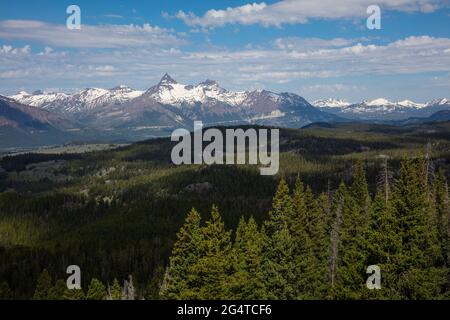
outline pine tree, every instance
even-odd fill
[[[49,298],[49,290],[52,286],[52,280],[49,273],[46,268],[44,269],[38,278],[37,281],[36,287],[33,298],[35,300],[48,300]]]
[[[360,299],[365,289],[365,280],[367,264],[366,247],[366,238],[368,229],[369,211],[367,184],[362,163],[358,163],[353,183],[348,193],[343,186],[337,195],[336,206],[341,216],[338,237],[338,248],[337,265],[335,271],[335,285],[332,291],[337,299]]]
[[[281,180],[278,187],[272,202],[272,209],[269,213],[269,218],[264,225],[264,279],[266,286],[268,299],[296,299],[298,295],[298,289],[296,274],[296,243],[291,233],[293,228],[294,216],[294,205],[290,195],[288,186],[285,180]]]
[[[309,278],[307,283],[310,289],[310,294],[306,297],[314,299],[324,299],[329,291],[329,284],[327,281],[327,264],[329,253],[330,240],[328,223],[329,209],[325,201],[322,205],[321,202],[326,200],[320,197],[315,199],[310,187],[308,186],[305,192],[305,199],[308,216],[307,232],[309,236],[311,244],[311,254],[314,262],[309,267]]]
[[[446,178],[443,169],[439,170],[435,180],[434,192],[435,194],[436,212],[436,216],[438,232],[438,240],[441,246],[441,252],[447,269],[450,270],[450,203],[448,186]],[[450,272],[448,270],[447,282],[447,290],[450,290]]]
[[[111,300],[121,300],[122,296],[122,292],[121,287],[117,279],[115,278],[114,277],[113,284],[109,289],[109,296]]]
[[[292,300],[297,298],[296,285],[297,287],[296,280],[297,281],[295,272],[296,264],[296,260],[294,255],[295,245],[294,241],[291,236],[286,223],[283,223],[283,225],[270,235],[265,235],[264,256],[264,280],[267,291],[267,299],[284,300]]]
[[[4,281],[0,283],[0,300],[9,300],[13,298],[13,294],[7,282],[5,281]]]
[[[87,300],[103,300],[106,298],[107,294],[105,285],[99,280],[95,278],[93,278],[90,283],[86,297]]]
[[[269,219],[265,223],[265,227],[266,231],[269,236],[277,230],[279,230],[284,227],[284,224],[289,222],[287,221],[292,218],[293,210],[293,206],[292,199],[289,193],[289,188],[285,180],[283,178],[279,184],[276,192],[273,198],[272,203],[272,209],[269,213]]]
[[[181,299],[182,297],[186,297],[186,291],[188,291],[188,278],[190,270],[200,257],[200,246],[203,241],[203,237],[200,226],[201,218],[200,214],[193,208],[186,218],[185,222],[177,235],[177,240],[174,245],[170,262],[164,277],[160,292],[160,297],[163,299]]]
[[[66,289],[63,296],[63,300],[84,300],[85,298],[85,294],[83,290],[81,289],[70,289],[66,288]]]
[[[160,298],[159,293],[160,295],[160,290],[164,279],[165,271],[164,267],[160,266],[154,270],[153,275],[153,276],[144,293],[144,296],[145,300],[159,300]]]
[[[338,188],[333,197],[333,201],[331,209],[332,214],[334,219],[331,230],[330,239],[330,246],[329,267],[328,265],[329,273],[329,277],[330,289],[329,296],[332,300],[336,298],[337,285],[339,280],[338,273],[339,262],[341,253],[340,251],[342,220],[342,218],[346,200],[348,197],[348,191],[346,186],[342,181]]]
[[[244,218],[241,218],[237,229],[231,257],[233,265],[233,272],[228,281],[228,290],[230,299],[243,300],[260,300],[266,297],[263,275],[263,255],[262,251],[263,245],[263,235],[259,232],[258,227],[254,219],[250,218],[247,224]]]
[[[194,265],[188,270],[189,275],[187,281],[188,289],[183,297],[190,299],[226,299],[230,297],[226,290],[228,286],[227,283],[232,271],[232,266],[230,257],[231,247],[230,232],[226,230],[217,207],[213,206],[211,213],[211,217],[201,229],[202,239],[199,246],[200,252],[200,257]]]
[[[51,300],[63,300],[64,298],[64,294],[67,288],[65,281],[61,279],[58,279],[53,287],[51,287],[48,291],[48,299]]]
[[[380,268],[382,277],[381,282],[382,290],[367,290],[364,295],[365,298],[376,299],[402,299],[396,287],[398,278],[397,269],[397,262],[402,245],[402,241],[398,226],[394,216],[390,196],[387,197],[391,188],[390,183],[385,181],[384,183],[380,183],[375,199],[372,204],[370,224],[370,228],[368,236],[367,246],[368,260],[367,265],[376,265]],[[386,177],[385,172],[382,173]]]
[[[316,299],[324,297],[326,289],[326,256],[323,255],[324,251],[328,245],[326,234],[326,230],[323,218],[311,189],[309,186],[305,189],[303,184],[299,178],[297,178],[292,198],[293,206],[293,211],[291,219],[288,219],[288,226],[295,244],[294,257],[296,264],[294,271],[296,279],[296,295],[298,299]]]
[[[445,281],[443,269],[438,266],[438,261],[442,259],[435,219],[434,207],[429,198],[429,189],[428,182],[423,173],[424,163],[423,159],[404,159],[401,164],[400,173],[395,185],[393,196],[393,209],[394,219],[398,224],[397,231],[401,236],[401,249],[396,255],[396,273],[399,277],[397,284],[398,293],[405,299],[428,299],[438,296],[442,285]]]

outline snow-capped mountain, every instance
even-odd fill
[[[348,106],[352,104],[344,100],[338,99],[334,99],[330,98],[328,99],[320,99],[313,102],[312,105],[318,108],[343,108]]]
[[[301,97],[291,93],[276,93],[265,90],[243,91],[232,91],[224,89],[215,81],[209,80],[193,85],[180,84],[166,73],[157,85],[152,86],[146,91],[135,90],[123,85],[111,89],[89,88],[72,94],[36,92],[32,94],[22,92],[10,97],[18,102],[31,105],[39,109],[59,114],[71,120],[95,129],[112,132],[116,129],[131,132],[155,132],[167,134],[176,127],[192,127],[194,120],[201,120],[206,125],[260,124],[287,127],[300,127],[315,122],[340,121],[339,117],[322,111],[314,107]]]
[[[69,113],[82,113],[99,107],[103,107],[109,105],[120,104],[135,98],[142,94],[143,91],[134,90],[126,86],[122,85],[111,89],[88,88],[78,92],[70,94],[64,93],[58,93],[37,91],[31,94],[22,91],[15,95],[8,97],[23,104],[24,104],[40,108],[46,110],[64,114]]]
[[[426,105],[427,104],[417,103],[410,100],[404,100],[396,103],[398,104],[397,105],[410,108],[420,109],[425,107]]]
[[[242,104],[247,96],[248,92],[236,92],[228,91],[220,87],[216,81],[211,80],[207,80],[196,85],[188,85],[180,84],[167,74],[165,74],[159,83],[159,84],[149,89],[146,94],[162,104],[175,106],[190,105],[192,106],[199,103],[207,103],[210,99],[214,99],[223,103],[234,106]]]
[[[8,97],[14,100],[23,104],[35,107],[41,107],[45,105],[49,104],[55,101],[61,101],[67,98],[69,95],[64,93],[46,92],[40,91],[36,91],[30,94],[29,92],[21,91],[16,94]]]
[[[425,105],[426,107],[435,106],[442,106],[449,105],[450,103],[450,99],[444,98],[440,99],[436,99],[429,102]]]
[[[297,94],[289,93],[277,93],[266,90],[242,91],[233,91],[222,88],[216,81],[207,80],[194,85],[180,84],[166,73],[159,82],[145,91],[135,90],[123,85],[111,89],[89,88],[73,93],[56,93],[36,91],[31,94],[22,92],[9,97],[9,101],[15,101],[32,109],[45,111],[59,116],[86,129],[102,132],[103,136],[114,135],[119,138],[140,139],[157,135],[168,135],[176,127],[192,128],[194,120],[201,120],[206,126],[221,125],[253,124],[297,128],[316,122],[336,122],[352,120],[375,121],[403,120],[413,117],[427,117],[442,110],[450,110],[450,102],[446,99],[441,99],[422,104],[407,100],[393,102],[383,98],[353,104],[340,99],[324,99],[315,101],[314,106]]]
[[[397,102],[393,102],[384,98],[380,98],[372,100],[366,100],[359,103],[350,104],[335,102],[338,100],[332,99],[317,100],[314,104],[315,106],[327,112],[335,114],[348,119],[359,120],[381,121],[390,120],[404,120],[413,117],[427,117],[436,112],[442,110],[447,110],[450,106],[450,105],[446,99],[435,100],[426,104],[418,103],[409,100],[405,100]]]
[[[251,123],[293,126],[301,126],[316,121],[329,121],[338,117],[320,111],[313,107],[304,99],[297,95],[289,93],[276,93],[264,90],[246,91],[232,91],[224,89],[216,81],[207,80],[196,85],[188,85],[179,83],[166,73],[157,85],[153,86],[140,96],[123,104],[123,110],[138,110],[147,104],[154,110],[156,102],[168,110],[165,119],[170,118],[169,124],[191,123],[195,120],[201,120],[208,125],[218,124],[229,125],[244,123]]]

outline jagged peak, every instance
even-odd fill
[[[159,83],[159,85],[170,84],[175,84],[178,82],[172,78],[168,73],[165,73],[163,77],[161,79]]]

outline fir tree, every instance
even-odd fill
[[[44,269],[38,278],[37,281],[36,287],[33,298],[35,300],[48,300],[49,298],[49,290],[52,286],[52,280],[49,273],[46,268]]]
[[[326,230],[323,219],[320,212],[313,194],[309,186],[305,189],[303,184],[299,178],[297,178],[292,198],[293,206],[292,218],[288,220],[291,234],[295,244],[294,256],[296,263],[294,271],[296,279],[296,295],[298,299],[311,299],[323,297],[325,293],[326,281],[326,256],[323,255],[324,251],[328,245],[325,232]]]
[[[247,224],[244,218],[241,218],[237,229],[231,257],[233,265],[233,273],[228,281],[228,286],[229,298],[239,300],[251,300],[264,299],[266,296],[263,275],[263,255],[262,251],[263,245],[263,235],[259,232],[258,227],[254,219],[250,218]]]
[[[397,261],[402,244],[401,234],[399,232],[398,226],[394,216],[390,197],[386,197],[391,187],[389,182],[380,183],[375,199],[372,204],[370,224],[370,228],[368,236],[367,246],[368,260],[367,265],[377,265],[381,271],[381,290],[367,290],[364,295],[365,298],[374,299],[400,299],[401,297],[397,289]]]
[[[438,262],[441,258],[441,250],[438,240],[438,233],[436,228],[434,206],[429,200],[429,189],[428,182],[423,173],[424,163],[422,159],[404,159],[401,164],[400,173],[395,185],[393,197],[393,208],[394,220],[397,224],[396,230],[401,236],[402,247],[395,257],[396,273],[399,277],[397,284],[398,293],[405,299],[428,299],[438,296],[441,286],[445,280],[443,269],[438,266]]]
[[[334,195],[331,210],[334,220],[332,224],[330,238],[330,246],[329,267],[328,265],[329,273],[329,280],[331,288],[329,293],[329,297],[333,299],[336,298],[336,288],[338,281],[338,270],[340,255],[341,254],[339,250],[340,249],[342,221],[342,217],[345,205],[346,198],[348,197],[348,193],[346,185],[342,181]]]
[[[265,235],[264,256],[264,280],[267,291],[267,299],[284,300],[292,300],[297,298],[298,296],[296,289],[297,285],[296,282],[297,280],[295,271],[296,265],[296,260],[294,255],[295,247],[294,241],[289,231],[286,223],[282,223],[284,224],[269,236]]]
[[[87,300],[103,300],[106,298],[107,294],[105,285],[99,280],[94,278],[93,278],[90,283],[86,297]]]
[[[115,278],[114,278],[112,286],[109,289],[109,296],[111,300],[121,300],[122,296],[122,289],[117,279]]]
[[[9,300],[13,298],[13,294],[7,282],[5,281],[4,281],[0,283],[0,300]]]
[[[320,197],[315,199],[310,187],[308,186],[305,192],[305,199],[308,216],[307,232],[310,239],[312,253],[313,262],[309,269],[307,286],[310,288],[308,298],[317,299],[322,299],[326,296],[329,289],[329,284],[327,280],[327,264],[329,253],[330,240],[328,223],[329,219],[329,209],[327,206],[326,198]]]
[[[182,297],[186,297],[186,291],[188,291],[188,278],[190,270],[200,257],[200,246],[203,241],[203,237],[200,226],[201,218],[200,214],[193,208],[186,218],[185,222],[177,235],[177,240],[174,245],[170,262],[164,277],[160,292],[160,297],[163,299],[181,299]]]
[[[58,279],[53,287],[51,287],[48,291],[48,299],[51,300],[62,300],[64,299],[64,295],[67,288],[65,281],[61,279]]]
[[[85,295],[83,290],[81,289],[70,289],[66,288],[66,289],[63,296],[63,300],[83,300],[85,299]]]
[[[272,209],[269,213],[269,219],[265,223],[265,227],[266,231],[269,236],[278,230],[284,227],[284,224],[289,222],[287,221],[292,218],[293,210],[293,206],[292,199],[289,193],[289,188],[285,180],[283,178],[279,184],[276,192],[273,198],[272,203]]]
[[[202,240],[199,245],[200,253],[200,257],[194,265],[189,270],[189,276],[187,280],[188,289],[183,297],[190,299],[225,299],[229,296],[226,291],[228,278],[231,274],[232,268],[230,256],[231,250],[230,232],[226,230],[217,207],[213,206],[211,213],[211,218],[207,221],[205,226],[201,228]]]
[[[365,287],[365,281],[367,264],[366,247],[366,240],[368,228],[368,220],[369,208],[367,185],[364,170],[361,163],[359,163],[354,177],[354,181],[348,193],[344,192],[340,195],[338,201],[342,214],[342,218],[339,233],[339,252],[337,268],[337,284],[334,291],[338,299],[360,299]]]
[[[264,279],[267,291],[267,297],[270,299],[296,299],[298,296],[298,281],[296,269],[296,264],[297,260],[296,255],[296,243],[292,234],[294,228],[293,224],[295,219],[294,205],[286,182],[283,178],[280,182],[272,202],[272,209],[269,213],[269,218],[264,225]],[[297,203],[296,206],[300,207],[302,199],[296,199]]]
[[[441,246],[441,252],[447,269],[450,270],[450,206],[449,193],[447,181],[443,169],[439,170],[435,180],[435,184],[434,191],[435,195],[436,211],[436,216],[438,232],[438,239]],[[450,290],[450,272],[448,270],[447,284],[447,290]]]

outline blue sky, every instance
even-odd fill
[[[11,94],[21,90],[72,91],[87,87],[113,87],[119,84],[125,84],[138,89],[145,89],[155,84],[166,71],[180,82],[194,84],[209,78],[216,80],[225,88],[235,90],[263,89],[294,92],[310,100],[332,97],[354,101],[383,97],[393,100],[411,99],[420,102],[442,97],[450,97],[450,9],[448,0],[349,0],[333,1],[297,0],[259,1],[229,0],[187,1],[169,0],[162,3],[154,1],[43,1],[1,0],[0,5],[0,94]],[[74,3],[81,8],[81,30],[68,30],[65,26],[67,17],[66,8]],[[370,30],[366,27],[367,7],[373,3],[381,7],[381,30]]]

